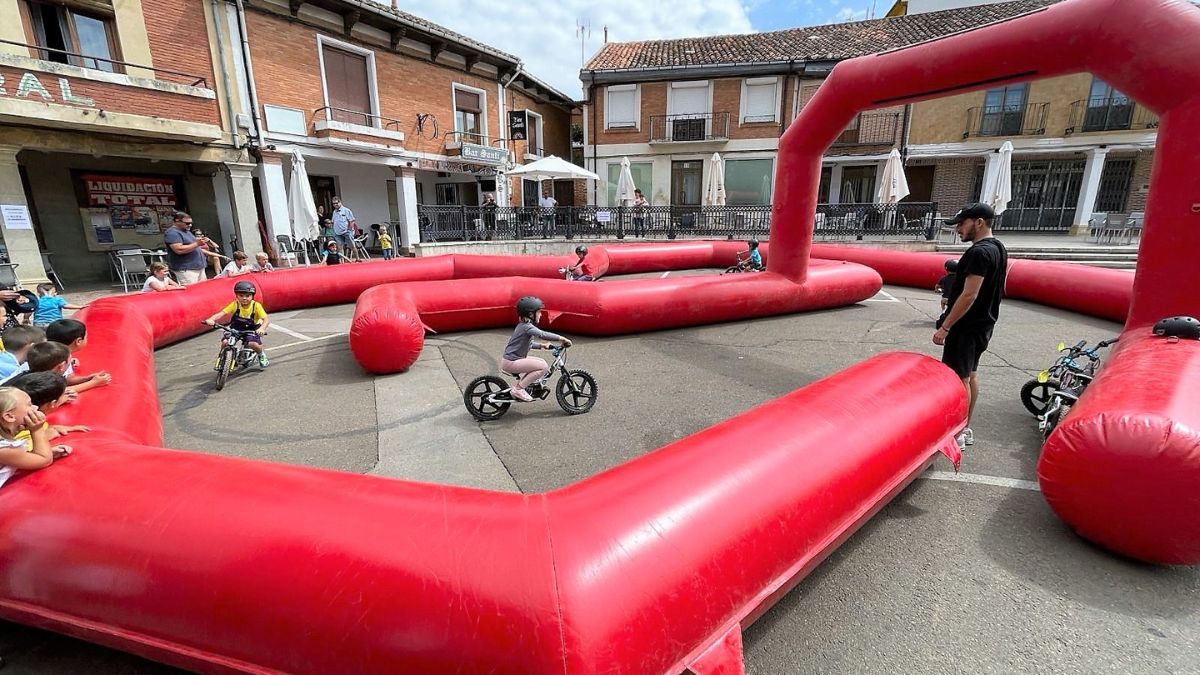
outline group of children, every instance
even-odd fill
[[[87,427],[55,425],[47,422],[47,415],[59,407],[75,401],[85,391],[109,384],[112,376],[103,371],[84,376],[77,372],[78,360],[73,355],[88,345],[86,325],[76,319],[60,318],[44,326],[20,324],[7,329],[0,337],[3,344],[0,353],[0,486],[17,471],[31,471],[49,466],[54,460],[72,452],[70,446],[51,443],[67,433],[88,431]]]

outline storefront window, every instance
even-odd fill
[[[649,202],[652,189],[652,170],[653,164],[649,162],[631,162],[630,169],[635,187],[642,190]],[[620,176],[621,168],[620,163],[609,163],[608,168],[608,205],[617,206],[616,191]]]
[[[748,159],[746,160],[725,160],[725,177],[726,205],[759,205],[770,204],[773,184],[773,159]]]

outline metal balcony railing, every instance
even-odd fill
[[[721,141],[728,140],[730,114],[726,112],[710,113],[662,115],[650,115],[650,143],[678,142]]]
[[[898,139],[900,124],[900,113],[867,113],[858,116],[834,142],[833,146],[882,145],[894,145]]]
[[[51,54],[66,56],[70,65],[96,70],[119,73],[125,68],[135,68],[153,72],[156,79],[173,82],[190,86],[209,88],[205,77],[189,73],[124,61],[95,56],[32,44],[0,39],[0,44],[4,44],[28,48],[37,54],[36,58],[49,61],[55,61],[50,58]],[[100,63],[108,64],[109,68],[99,68]],[[173,77],[177,79],[167,79],[164,75]]]
[[[981,106],[969,108],[967,112],[967,124],[962,136],[965,139],[969,137],[982,137],[1036,135],[1044,134],[1046,130],[1046,123],[1049,103],[1032,103],[1022,106]]]
[[[332,106],[327,106],[313,110],[313,120],[336,121],[363,126],[394,130],[398,129],[401,122],[395,119],[360,111],[351,110]]]
[[[1158,117],[1129,98],[1124,96],[1102,97],[1079,100],[1071,103],[1070,120],[1066,133],[1123,130],[1152,129],[1158,127]]]

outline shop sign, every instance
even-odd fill
[[[85,107],[95,107],[94,99],[73,94],[69,80],[65,78],[57,78],[57,98],[52,92],[36,75],[30,72],[23,72],[11,95],[6,87],[5,75],[0,74],[0,96],[14,96],[18,98],[30,98],[37,95],[44,102],[50,103],[58,101],[67,104]]]
[[[87,174],[80,176],[84,183],[89,207],[95,214],[103,214],[108,228],[123,229],[133,229],[137,234],[156,235],[173,222],[173,214],[177,206],[176,179],[169,177],[115,176]],[[99,242],[101,228],[97,228]]]
[[[508,156],[507,150],[499,148],[495,148],[479,145],[464,143],[461,145],[460,156],[465,160],[469,160],[486,164],[502,164],[507,160]]]
[[[509,121],[509,135],[512,140],[527,140],[528,118],[527,110],[520,110],[518,111],[511,111],[508,113]]]

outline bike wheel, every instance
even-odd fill
[[[595,403],[597,392],[597,385],[594,377],[588,372],[581,370],[565,371],[556,384],[556,398],[561,408],[569,414],[573,415],[587,413]]]
[[[217,373],[216,377],[215,388],[217,391],[221,391],[226,383],[233,366],[234,355],[229,349],[222,349],[218,359]]]
[[[497,376],[485,375],[476,378],[470,382],[463,395],[464,402],[471,415],[481,421],[490,421],[498,419],[506,413],[511,405],[508,401],[501,402],[489,401],[488,397],[503,391],[509,388],[506,382]]]
[[[1022,388],[1020,394],[1021,401],[1026,409],[1035,416],[1040,416],[1047,410],[1054,394],[1060,387],[1060,383],[1056,380],[1051,379],[1044,383],[1032,378]]]

